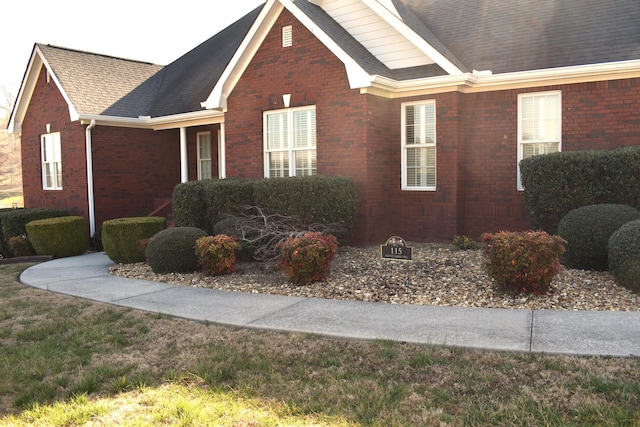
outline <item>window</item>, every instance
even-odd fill
[[[198,180],[211,179],[212,177],[212,165],[211,142],[211,136],[210,132],[205,132],[201,133],[197,133],[198,157],[197,156],[198,176]]]
[[[548,92],[518,95],[518,150],[517,187],[519,191],[523,189],[521,182],[519,164],[521,160],[537,155],[553,153],[561,151],[561,91]]]
[[[402,104],[402,190],[436,190],[436,135],[435,112],[435,101],[422,102]]]
[[[61,150],[60,133],[50,133],[41,136],[42,175],[43,179],[43,189],[48,190],[62,190],[62,173]]]
[[[264,113],[265,145],[265,177],[280,177],[317,175],[316,145],[316,112],[315,107],[302,107],[268,112]]]

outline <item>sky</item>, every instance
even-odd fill
[[[0,84],[16,97],[35,43],[49,44],[68,48],[165,65],[178,58],[266,1],[264,0],[182,0],[172,2],[161,2],[155,0],[9,0],[0,4],[0,25],[3,41],[0,45]]]

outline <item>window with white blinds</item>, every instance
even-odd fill
[[[198,175],[198,180],[211,179],[212,177],[212,161],[211,138],[211,133],[207,132],[197,133],[198,157],[197,155]]]
[[[280,177],[317,175],[316,143],[316,112],[315,107],[302,107],[268,112],[264,113],[265,151],[265,177]]]
[[[42,169],[43,189],[48,190],[62,190],[62,171],[61,148],[61,144],[60,133],[50,133],[41,136],[41,147]]]
[[[423,101],[414,103],[406,103],[402,105],[402,190],[436,190],[436,132],[435,101]]]
[[[517,189],[522,190],[519,164],[521,160],[537,155],[554,153],[561,151],[562,120],[561,115],[561,91],[556,91],[538,93],[524,94],[518,95],[518,148]]]

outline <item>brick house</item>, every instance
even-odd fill
[[[640,144],[640,4],[635,0],[608,2],[589,0],[542,1],[398,0],[270,0],[166,67],[46,45],[35,45],[8,129],[21,134],[25,207],[61,206],[88,218],[92,233],[105,219],[150,213],[160,200],[169,198],[175,185],[189,180],[232,177],[265,178],[311,174],[352,176],[361,198],[353,244],[374,244],[396,234],[410,241],[447,241],[457,234],[477,237],[485,231],[529,229],[518,173],[518,161],[529,156],[558,151],[610,148]]]

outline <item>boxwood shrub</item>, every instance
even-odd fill
[[[37,255],[50,255],[56,258],[75,256],[80,255],[85,253],[88,247],[88,232],[85,218],[78,216],[66,216],[32,221],[26,224],[27,236],[31,244]]]
[[[178,226],[191,227],[196,227],[211,232],[209,222],[207,216],[207,203],[205,195],[205,189],[213,181],[205,180],[191,181],[185,183],[179,184],[174,188],[172,202],[172,211],[174,223]]]
[[[104,250],[111,260],[117,263],[133,263],[145,261],[145,255],[140,249],[139,241],[152,237],[161,230],[166,229],[166,218],[162,217],[133,217],[129,218],[122,218],[104,221],[102,225],[102,242]]]
[[[146,254],[147,262],[151,267],[154,273],[162,274],[167,273],[184,273],[196,271],[198,268],[198,260],[195,250],[195,242],[198,239],[209,235],[204,231],[194,227],[176,227],[163,230],[154,235],[149,242],[146,249]]]
[[[520,168],[527,211],[534,228],[543,230],[551,234],[555,234],[560,221],[569,211],[583,206],[597,204],[622,204],[640,208],[640,147],[635,146],[609,150],[564,152],[532,157],[521,161]]]
[[[609,240],[608,249],[608,255],[609,269],[621,285],[637,293],[640,293],[640,220],[636,220],[627,223],[614,232]]]
[[[8,240],[13,237],[26,235],[26,224],[32,221],[36,220],[67,216],[71,215],[67,209],[53,208],[20,208],[18,209],[8,209],[0,211],[0,222],[2,229],[2,251],[4,256],[9,256],[8,245]]]
[[[563,217],[558,226],[557,234],[567,241],[566,248],[563,258],[564,265],[570,268],[592,270],[606,270],[608,266],[607,248],[611,235],[619,228],[626,223],[640,218],[640,211],[628,205],[612,204],[601,204],[597,205],[588,205],[573,210]]]

